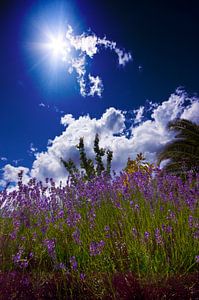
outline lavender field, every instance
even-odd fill
[[[106,175],[99,176],[89,181],[85,181],[80,175],[74,183],[61,184],[58,188],[52,179],[46,180],[45,184],[32,179],[27,184],[23,184],[21,174],[19,178],[18,186],[12,193],[5,190],[0,192],[0,282],[1,290],[0,299],[177,299],[198,299],[199,295],[198,277],[199,255],[199,207],[198,203],[199,195],[199,174],[187,173],[185,181],[175,176],[152,171],[151,173],[135,172],[131,174],[123,172],[113,178]]]

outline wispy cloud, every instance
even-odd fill
[[[38,106],[42,107],[46,107],[46,105],[42,102],[38,104],[40,105]]]
[[[15,166],[18,166],[21,161],[22,163],[23,159],[15,159],[11,161],[13,162]]]
[[[90,34],[84,33],[80,35],[75,35],[72,27],[69,24],[66,34],[66,48],[65,55],[62,59],[67,62],[68,66],[68,72],[71,73],[75,70],[80,88],[80,93],[83,97],[88,96],[97,96],[101,97],[103,90],[103,86],[102,79],[98,76],[94,76],[87,72],[86,68],[87,58],[93,59],[94,56],[104,48],[113,51],[117,56],[119,65],[124,66],[130,61],[132,60],[132,55],[128,52],[117,47],[116,42],[111,41],[105,38],[107,37],[101,38],[94,34]],[[76,57],[67,57],[72,50],[76,50]]]
[[[42,102],[37,105],[43,109],[52,110],[50,111],[55,111],[56,113],[63,114],[64,112],[64,111],[60,109],[60,108],[55,105],[50,105]]]
[[[140,123],[142,120],[144,116],[143,113],[144,115],[144,106],[141,106],[140,108],[133,111],[136,115],[134,120],[134,124]]]
[[[4,162],[8,160],[7,159],[6,157],[0,157],[0,161]]]
[[[31,154],[31,156],[36,154],[36,153],[38,150],[38,148],[33,145],[35,144],[31,143],[30,146],[29,150],[27,151],[30,156]]]

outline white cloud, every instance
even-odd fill
[[[190,121],[197,123],[195,124],[199,124],[199,102],[197,98],[195,101],[191,103],[192,104],[188,106],[183,112],[181,116],[181,118],[187,119],[188,120],[192,120]]]
[[[90,87],[90,91],[88,95],[90,96],[94,96],[95,94],[100,97],[102,96],[103,86],[102,81],[99,77],[99,76],[94,77],[89,74]]]
[[[23,172],[23,180],[24,182],[28,182],[29,178],[29,169],[25,167],[19,166],[20,167],[15,167],[9,164],[7,164],[2,168],[3,174],[3,179],[1,181],[1,186],[6,186],[6,184],[10,182],[10,183],[14,182],[15,183],[19,180],[18,175],[22,170]]]
[[[77,56],[68,57],[68,58],[63,60],[68,64],[68,71],[70,75],[74,69],[77,74],[77,78],[80,88],[80,93],[83,97],[88,96],[95,96],[95,94],[100,97],[101,97],[103,90],[103,85],[102,81],[98,76],[94,76],[87,72],[86,68],[87,58],[93,59],[94,55],[96,55],[102,48],[109,49],[114,52],[118,57],[118,61],[119,65],[124,66],[130,61],[132,60],[132,55],[117,47],[116,43],[112,41],[108,40],[104,37],[103,39],[98,37],[94,34],[88,34],[84,33],[80,35],[74,35],[73,29],[69,24],[66,34],[66,51],[71,53],[71,50],[76,50]]]
[[[19,162],[23,161],[23,159],[15,159],[11,161],[16,165],[14,166],[18,166]]]
[[[35,147],[33,143],[31,143],[30,146],[30,151],[34,153],[39,149]]]
[[[169,99],[170,100],[165,101],[155,109],[154,110],[152,114],[152,118],[154,119],[157,126],[164,131],[169,121],[174,119],[178,117],[182,114],[184,108],[183,105],[185,103],[186,99],[186,95],[185,94],[181,94],[175,93],[177,94],[172,94]]]
[[[38,150],[38,148],[33,145],[35,144],[31,143],[30,146],[29,150],[27,151],[29,155],[35,155],[35,154]]]
[[[60,161],[60,157],[67,161],[70,157],[79,166],[79,153],[75,146],[78,144],[80,137],[84,137],[85,147],[88,157],[94,158],[93,145],[95,134],[98,133],[100,137],[100,147],[104,147],[113,151],[113,169],[118,172],[125,167],[128,157],[134,159],[137,153],[142,152],[149,162],[155,162],[156,158],[156,153],[169,141],[173,140],[174,134],[168,131],[167,126],[168,122],[174,118],[187,116],[194,119],[199,113],[198,99],[188,99],[185,94],[176,93],[171,95],[169,99],[156,106],[151,103],[151,117],[147,120],[130,127],[130,133],[128,137],[124,134],[127,129],[125,123],[125,118],[126,112],[110,107],[99,119],[92,118],[88,115],[80,117],[76,119],[70,114],[66,115],[61,118],[61,122],[65,127],[62,133],[49,142],[46,152],[37,153],[29,174],[29,169],[24,168],[26,181],[30,173],[30,175],[43,181],[47,177],[53,177],[59,183],[60,180],[65,181],[67,176],[66,170]],[[13,181],[17,179],[18,168],[13,167],[7,164],[4,168],[3,180],[7,182],[9,180]],[[143,111],[141,106],[137,111]]]
[[[68,115],[63,115],[65,116],[61,117],[61,119],[60,123],[65,126],[69,125],[71,123],[75,120],[72,115],[73,114],[66,114]]]
[[[144,110],[144,106],[142,106],[138,109],[133,111],[135,113],[136,113],[135,119],[134,120],[134,124],[140,123],[142,120],[144,116],[143,117]]]
[[[6,157],[0,157],[0,161],[5,161],[3,162],[7,161],[7,158]]]

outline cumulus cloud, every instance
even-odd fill
[[[138,118],[141,122],[135,124],[134,120],[128,126],[126,120],[126,112],[117,109],[113,107],[106,110],[99,119],[92,118],[88,115],[80,117],[76,119],[69,113],[61,118],[61,124],[65,126],[63,132],[58,136],[51,140],[45,152],[37,153],[31,169],[24,168],[25,177],[26,181],[29,175],[35,177],[40,180],[45,180],[46,177],[53,177],[58,182],[66,180],[67,176],[66,170],[60,160],[61,157],[65,160],[72,159],[79,167],[79,153],[76,147],[80,137],[84,137],[85,147],[87,153],[90,158],[94,159],[93,144],[96,132],[100,137],[100,147],[104,147],[113,151],[113,169],[117,172],[121,171],[125,166],[128,158],[134,159],[137,153],[142,152],[148,161],[154,163],[156,162],[156,154],[165,144],[174,138],[174,133],[168,131],[167,126],[169,121],[177,117],[186,117],[193,121],[198,121],[199,110],[198,99],[189,99],[185,93],[176,93],[171,95],[168,100],[164,101],[158,105],[150,102],[146,110],[151,115],[146,119],[140,117],[144,115],[142,107],[138,108],[134,119]],[[7,164],[4,168],[3,179],[5,183],[9,180],[16,180],[19,169]]]
[[[75,120],[72,115],[73,114],[68,114],[64,115],[62,118],[61,116],[61,120],[60,123],[65,126],[69,125],[71,123]]]
[[[28,182],[29,178],[29,168],[24,167],[20,166],[21,167],[15,167],[9,164],[7,164],[2,168],[3,174],[3,179],[1,179],[1,181],[0,185],[2,186],[6,186],[7,183],[16,183],[18,180],[18,175],[22,170],[23,172],[23,180],[24,182]]]
[[[128,62],[132,60],[132,55],[124,50],[118,48],[116,42],[111,41],[105,38],[101,38],[93,34],[82,33],[81,35],[75,35],[72,27],[69,24],[66,34],[66,41],[65,54],[63,59],[68,65],[68,72],[71,74],[74,70],[77,74],[77,78],[80,88],[80,93],[83,97],[88,96],[97,96],[101,97],[103,90],[103,86],[102,79],[98,76],[94,76],[86,71],[86,66],[87,62],[87,58],[92,59],[102,48],[111,50],[117,55],[118,59],[118,65],[125,66]],[[75,56],[67,54],[71,53],[75,50],[76,52]]]
[[[190,104],[183,112],[181,116],[181,118],[183,118],[191,121],[197,123],[195,124],[199,124],[199,101],[198,99],[194,99],[196,100]]]

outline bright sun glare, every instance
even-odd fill
[[[64,35],[61,35],[61,34],[57,36],[51,34],[48,36],[48,40],[49,40],[46,45],[49,51],[49,55],[50,53],[55,60],[60,59],[66,61],[68,57],[69,51],[70,53],[70,49],[67,45],[67,43],[64,39]]]
[[[50,41],[49,45],[53,53],[53,55],[57,55],[55,56],[65,54],[66,48],[65,50],[66,46],[62,38],[60,37],[56,37],[58,38],[52,38],[51,43]]]

